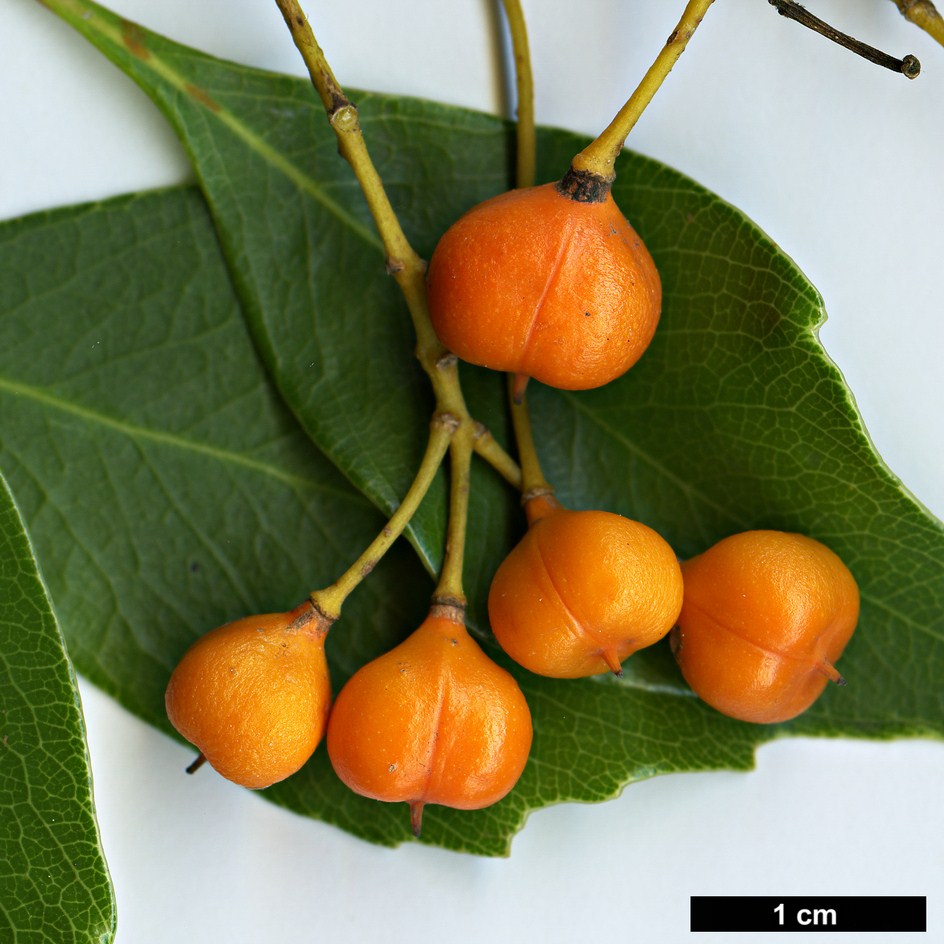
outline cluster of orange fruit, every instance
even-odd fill
[[[623,659],[671,634],[672,648],[688,685],[705,701],[728,716],[759,723],[783,722],[808,708],[831,680],[843,681],[833,666],[856,627],[859,603],[857,584],[839,558],[821,543],[797,534],[760,530],[734,535],[681,565],[667,542],[648,526],[610,512],[568,510],[546,490],[525,496],[528,530],[494,575],[487,605],[494,637],[511,658],[532,672],[561,679],[620,671]],[[471,810],[489,805],[509,792],[523,771],[533,739],[529,708],[514,678],[486,655],[465,629],[461,608],[438,604],[408,640],[354,674],[332,705],[323,641],[329,625],[308,602],[290,613],[252,617],[215,629],[190,648],[171,677],[165,702],[171,722],[223,776],[249,787],[261,788],[292,774],[307,760],[326,731],[327,751],[338,777],[362,796],[409,803],[416,833],[425,803]],[[538,380],[563,389],[589,389],[618,378],[642,355],[656,329],[661,309],[661,283],[651,256],[613,201],[608,182],[571,173],[559,183],[512,191],[473,208],[445,234],[430,261],[428,283],[431,320],[443,344],[467,361],[513,374]]]

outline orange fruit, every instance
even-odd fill
[[[432,613],[402,644],[358,670],[339,692],[329,720],[326,742],[331,763],[341,780],[356,793],[381,801],[409,803],[414,832],[419,834],[423,808],[430,803],[468,811],[494,804],[511,790],[524,769],[533,737],[529,706],[512,676],[486,656],[461,623]]]
[[[855,630],[859,612],[859,593],[855,580],[840,558],[822,543],[803,535],[766,530],[734,534],[682,565],[685,584],[684,605],[672,640],[676,658],[687,683],[703,700],[728,716],[751,722],[770,723],[788,720],[805,711],[821,694],[829,680],[844,681],[833,666]]]
[[[497,570],[491,585],[488,604],[491,627],[500,645],[512,659],[537,674],[561,678],[573,678],[621,670],[620,663],[632,653],[663,638],[674,625],[682,603],[682,576],[675,554],[663,538],[645,524],[605,511],[572,511],[549,502],[535,513],[533,500],[527,504],[531,523],[527,532]]]
[[[170,677],[165,699],[168,717],[178,732],[200,750],[209,763],[225,778],[254,790],[266,787],[295,773],[310,757],[323,736],[330,704],[330,683],[324,651],[325,628],[310,606],[304,605],[295,611],[247,617],[218,627],[197,640],[185,654]]]
[[[603,385],[629,370],[650,343],[661,312],[661,283],[652,258],[609,194],[600,202],[584,202],[571,198],[554,183],[503,193],[471,209],[444,234],[431,257],[427,279],[430,317],[441,342],[463,360],[493,369],[515,373],[562,389],[587,389]]]

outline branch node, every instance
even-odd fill
[[[461,424],[461,419],[449,411],[438,411],[433,414],[430,424],[434,427],[440,427],[445,430],[453,432],[458,429]]]
[[[357,108],[340,92],[338,97],[332,96],[332,108],[328,115],[332,127],[340,134],[350,133],[359,129],[359,119]]]

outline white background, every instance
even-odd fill
[[[596,806],[565,805],[533,815],[507,860],[485,860],[412,845],[395,850],[377,849],[330,827],[289,814],[213,775],[181,776],[192,754],[136,721],[90,686],[83,686],[103,840],[119,899],[119,944],[161,944],[181,940],[234,944],[323,940],[450,941],[688,941],[689,895],[929,895],[929,941],[944,937],[944,744],[928,742],[783,741],[761,748],[753,772],[675,775],[635,785],[616,800]],[[778,16],[764,0],[719,0],[630,139],[630,146],[682,170],[744,210],[792,256],[824,294],[831,317],[821,337],[848,379],[880,452],[927,508],[944,517],[941,267],[944,262],[944,121],[944,50],[902,19],[889,0],[822,0],[808,5],[838,26],[896,54],[918,54],[925,71],[915,83],[865,63]],[[193,179],[182,150],[147,97],[34,0],[1,0],[0,5],[0,219],[60,204]],[[493,11],[488,0],[357,0],[317,4],[309,0],[311,20],[341,82],[498,111],[502,107]],[[676,23],[682,0],[526,0],[536,73],[538,121],[589,133],[599,131],[627,96]],[[275,5],[263,0],[112,0],[114,10],[181,41],[240,62],[302,74]],[[917,939],[875,934],[869,942]]]

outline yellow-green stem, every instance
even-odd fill
[[[404,234],[366,147],[357,110],[338,83],[316,39],[304,12],[296,0],[275,0],[307,67],[312,83],[322,102],[338,141],[340,153],[352,167],[382,239],[387,257],[387,267],[405,293],[414,324],[419,348],[431,351],[434,358],[446,352],[439,343],[428,320],[419,316],[421,307],[417,303],[416,283],[422,281],[426,263],[415,253]]]
[[[494,439],[490,431],[483,424],[476,422],[474,426],[473,439],[473,450],[486,461],[516,490],[520,490],[521,486],[522,476],[520,467]]]
[[[339,618],[342,606],[347,597],[374,568],[401,534],[415,513],[426,494],[460,424],[459,418],[447,413],[435,413],[430,425],[430,433],[425,453],[413,481],[402,502],[383,529],[346,572],[330,586],[310,594],[310,601],[322,615],[333,622]]]
[[[460,611],[464,609],[466,600],[464,592],[462,576],[466,541],[470,484],[470,465],[474,435],[474,424],[467,422],[461,425],[452,438],[450,445],[450,494],[445,557],[439,580],[433,595],[433,605],[452,608]]]
[[[926,32],[940,44],[944,46],[944,19],[931,0],[893,0],[900,11],[905,18]]]
[[[515,78],[517,105],[516,142],[516,188],[532,187],[535,181],[535,161],[536,151],[533,78],[526,24],[519,0],[502,0],[510,31],[515,67]]]
[[[533,85],[529,46],[523,13],[518,0],[503,0],[512,40],[516,73],[517,105],[516,140],[517,149],[516,186],[520,188],[531,186],[534,182],[536,159],[536,140],[534,120]],[[508,381],[513,423],[521,467],[521,490],[526,495],[536,488],[543,493],[552,494],[553,490],[543,477],[535,448],[529,412],[524,392],[527,378],[510,373]]]
[[[519,456],[519,461],[522,471],[522,493],[524,502],[539,495],[553,495],[554,489],[547,481],[543,474],[534,440],[530,414],[526,400],[523,396],[520,402],[516,399],[514,388],[514,375],[509,375],[509,400],[513,425]]]
[[[678,24],[641,82],[627,102],[597,139],[575,157],[572,163],[573,171],[609,180],[615,176],[615,162],[629,133],[685,49],[689,40],[714,0],[689,0]]]
[[[417,338],[417,357],[432,383],[438,412],[454,414],[462,423],[470,418],[459,383],[456,360],[440,343],[429,318],[425,282],[425,263],[415,252],[405,236],[368,152],[361,130],[357,110],[338,83],[316,39],[306,16],[297,0],[275,0],[307,67],[312,82],[323,104],[338,141],[340,153],[351,166],[361,187],[385,248],[388,270],[397,282],[407,303]],[[502,474],[513,479],[514,462],[492,437],[479,437],[474,443],[475,450]]]

